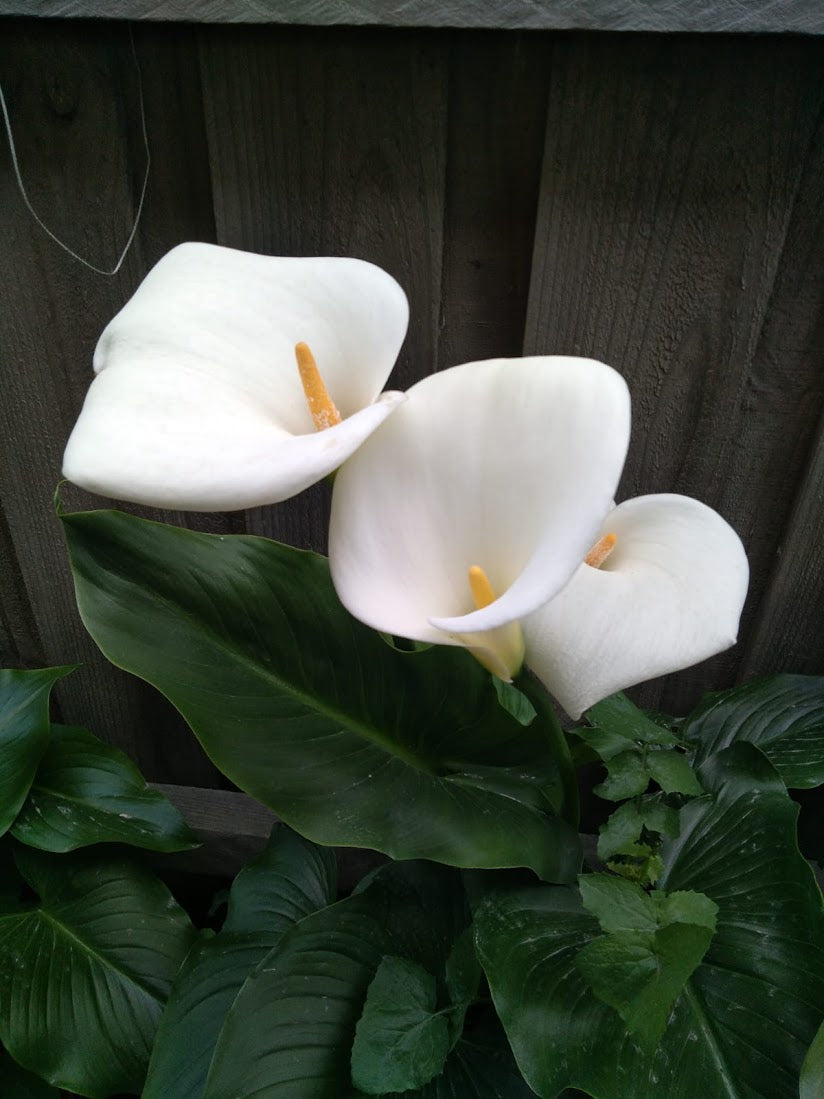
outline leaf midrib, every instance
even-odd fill
[[[374,744],[388,755],[399,759],[411,767],[436,779],[443,778],[434,772],[431,765],[413,752],[390,741],[375,727],[369,726],[290,683],[253,660],[248,654],[234,645],[226,644],[225,636],[210,625],[206,626],[178,602],[159,592],[154,588],[149,588],[151,597],[209,636],[218,651],[223,651],[236,663],[250,671],[253,677],[261,680],[295,699],[308,710],[312,710],[333,723],[348,729]],[[85,598],[78,593],[78,606],[82,619],[107,659],[117,667],[133,674],[132,670],[112,657],[86,621]],[[137,586],[133,580],[116,571],[120,583]],[[147,590],[141,587],[140,592],[145,596]],[[89,585],[93,591],[100,591],[95,586]]]
[[[684,996],[702,1034],[710,1050],[729,1099],[745,1099],[744,1093],[738,1090],[733,1083],[733,1077],[722,1051],[720,1044],[713,1030],[712,1025],[700,1001],[698,992],[694,988],[691,978],[684,987]]]
[[[124,980],[142,991],[158,1005],[162,1005],[162,1000],[137,977],[114,963],[83,940],[64,923],[54,916],[45,907],[39,907],[32,914],[53,925],[64,937],[77,944],[83,953],[100,964],[104,968],[114,973]]]

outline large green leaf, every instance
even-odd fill
[[[303,917],[332,903],[335,898],[336,866],[333,851],[318,848],[280,824],[274,830],[267,849],[237,876],[230,892],[228,914],[222,930],[215,937],[198,943],[189,955],[175,982],[160,1022],[142,1099],[198,1099],[202,1094],[214,1048],[226,1014],[243,982],[279,941],[285,931]]]
[[[64,852],[100,842],[120,842],[156,851],[175,852],[196,846],[198,841],[176,809],[165,796],[149,787],[137,767],[118,749],[101,741],[85,729],[52,725],[50,739],[26,800],[11,830],[16,840],[47,851]]]
[[[784,782],[789,788],[809,788],[824,783],[824,677],[783,674],[768,677],[707,698],[687,719],[682,730],[684,738],[697,743],[697,763],[701,763],[712,755],[737,742],[744,741],[756,744],[776,768]]]
[[[192,942],[193,930],[187,917],[158,879],[120,858],[104,859],[85,853],[58,858],[20,847],[17,856],[20,869],[41,900],[17,912],[0,913],[0,1039],[17,1061],[59,1087],[100,1099],[117,1091],[140,1091],[161,1010],[174,976]]]
[[[351,1047],[370,983],[385,955],[407,958],[443,981],[454,942],[470,919],[458,873],[432,864],[416,863],[385,867],[363,891],[305,918],[288,932],[240,992],[228,1016],[213,1059],[206,1088],[205,1099],[240,1099],[264,1095],[269,1099],[341,1099],[349,1093]]]
[[[344,611],[331,586],[326,559],[259,538],[211,536],[140,520],[115,511],[63,516],[80,611],[88,629],[110,661],[152,682],[179,708],[216,764],[239,786],[275,810],[287,823],[317,842],[371,847],[399,858],[422,857],[468,867],[530,867],[547,880],[570,881],[578,869],[579,845],[573,829],[551,814],[548,799],[560,800],[560,778],[546,728],[538,718],[525,728],[499,705],[489,675],[463,650],[441,647],[414,654],[398,653]]]
[[[795,838],[796,811],[776,775],[748,768],[740,754],[733,759],[716,794],[693,800],[682,810],[680,836],[665,848],[665,873],[659,885],[668,891],[693,890],[706,894],[718,905],[717,930],[706,954],[677,999],[657,1051],[647,1055],[635,1044],[617,1013],[595,997],[575,962],[581,949],[602,935],[597,920],[584,909],[576,890],[542,886],[488,897],[476,910],[477,945],[497,1007],[524,1075],[542,1097],[556,1096],[565,1086],[578,1087],[601,1099],[693,1099],[697,1096],[731,1099],[796,1099],[800,1066],[824,1012],[824,922],[821,899],[810,869],[798,853]]]
[[[14,820],[27,795],[40,760],[48,744],[49,732],[48,696],[54,683],[73,669],[66,667],[30,671],[0,670],[0,836],[7,830]]]

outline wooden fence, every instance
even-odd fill
[[[818,37],[654,34],[406,27],[137,23],[0,18],[0,73],[24,181],[34,208],[59,237],[98,266],[112,265],[130,230],[144,170],[140,85],[129,36],[133,33],[152,159],[147,200],[135,241],[117,277],[97,276],[64,253],[36,226],[21,200],[7,146],[0,153],[0,502],[0,656],[5,667],[82,663],[56,690],[59,715],[119,745],[156,781],[206,788],[222,780],[165,699],[102,660],[79,622],[53,500],[64,445],[91,378],[91,354],[99,333],[157,259],[180,240],[197,239],[278,255],[344,254],[372,260],[394,274],[411,298],[411,325],[392,388],[459,361],[524,353],[570,353],[602,358],[626,375],[634,401],[633,437],[620,497],[665,490],[690,494],[718,509],[740,532],[751,559],[752,583],[738,647],[710,662],[642,688],[641,700],[678,713],[703,691],[772,670],[824,672],[824,424],[824,40]],[[206,530],[255,532],[323,550],[328,496],[320,487],[287,504],[227,516],[155,515]],[[0,2],[0,10],[61,14],[61,5]],[[100,506],[101,501],[66,486],[66,507]],[[117,11],[137,17],[165,6],[121,3]],[[95,10],[78,2],[69,15]]]

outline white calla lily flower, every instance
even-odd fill
[[[395,280],[373,264],[350,258],[285,258],[256,255],[208,244],[188,243],[171,250],[154,268],[102,334],[94,356],[95,377],[65,452],[63,472],[70,481],[102,495],[165,508],[203,510],[231,510],[282,501],[324,477],[349,457],[403,399],[402,393],[381,393],[404,339],[408,320],[408,302]],[[306,345],[299,375],[295,346]]]
[[[735,531],[712,509],[689,497],[666,494],[634,498],[619,505],[605,518],[600,532],[607,555],[597,568],[583,562],[559,595],[523,620],[528,665],[573,719],[603,698],[623,688],[694,664],[734,645],[748,585],[749,569],[743,546]]]
[[[617,372],[594,360],[552,356],[468,363],[428,377],[408,390],[406,401],[340,469],[334,486],[329,538],[330,569],[338,595],[353,615],[376,629],[421,641],[465,646],[499,677],[509,679],[522,664],[523,644],[519,621],[557,594],[569,580],[591,546],[612,503],[628,445],[631,409],[626,384]]]

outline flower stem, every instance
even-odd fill
[[[559,770],[563,800],[558,814],[577,830],[580,822],[580,802],[576,771],[566,736],[561,726],[550,698],[543,686],[528,669],[524,668],[515,681],[515,686],[530,699],[547,734]]]

